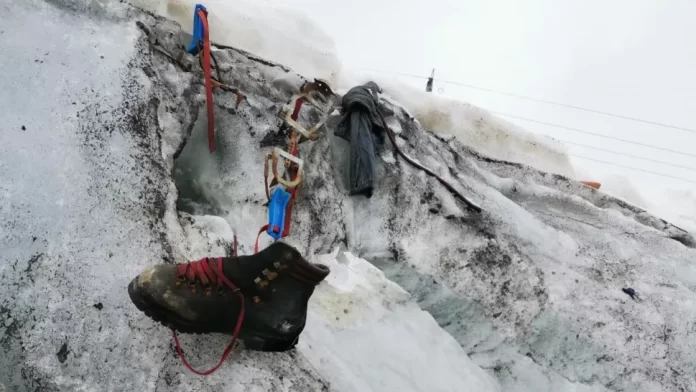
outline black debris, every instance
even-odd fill
[[[65,342],[61,347],[57,354],[56,354],[60,363],[62,363],[66,362],[68,355],[69,352],[67,342]]]
[[[622,288],[622,291],[626,294],[630,296],[633,300],[637,300],[637,298],[636,298],[638,294],[637,293],[633,288],[628,287],[626,288]]]

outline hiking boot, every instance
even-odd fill
[[[330,272],[327,266],[307,262],[297,250],[281,242],[276,242],[255,255],[226,258],[205,258],[199,261],[182,264],[161,264],[148,268],[129,284],[128,291],[133,303],[148,316],[165,326],[183,333],[225,333],[239,336],[249,349],[263,351],[285,351],[295,346],[305,325],[308,301],[315,288]]]

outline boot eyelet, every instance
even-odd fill
[[[217,290],[216,291],[217,295],[222,296],[226,295],[225,294],[225,293],[222,286],[218,286]]]
[[[278,273],[271,271],[268,269],[264,269],[262,272],[262,273],[269,281],[275,279],[278,275]]]

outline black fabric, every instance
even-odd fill
[[[376,93],[382,91],[373,81],[361,86],[354,87],[342,98],[342,110],[344,114],[337,127],[335,135],[350,142],[349,195],[363,194],[369,199],[374,191],[375,169],[377,156],[376,151],[376,143],[383,143],[383,129],[377,112]]]

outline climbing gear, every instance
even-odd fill
[[[275,240],[288,236],[290,232],[292,209],[301,183],[304,175],[304,161],[298,157],[298,144],[307,140],[314,141],[318,139],[317,131],[323,126],[334,108],[331,98],[335,95],[327,81],[319,79],[304,83],[300,89],[300,93],[291,97],[289,104],[282,108],[279,113],[279,117],[283,120],[283,127],[289,129],[289,140],[288,153],[276,147],[271,153],[267,154],[264,163],[264,189],[269,202],[269,208],[268,223],[261,228],[255,242],[255,248],[257,249],[261,233],[265,232]],[[318,123],[307,129],[297,122],[303,102],[307,102],[312,106],[318,109],[322,114]],[[285,170],[282,176],[277,167],[281,157],[284,162]],[[268,182],[269,170],[269,161],[273,177],[270,186]]]
[[[324,125],[326,118],[323,117],[318,123],[313,126],[308,130],[298,123],[293,119],[293,115],[294,111],[292,111],[285,109],[283,119],[286,125],[290,126],[294,130],[298,132],[307,139],[313,141],[317,140],[318,138],[316,131]],[[294,96],[295,102],[302,102],[305,98],[302,96]]]
[[[273,175],[276,182],[288,188],[294,188],[298,186],[302,179],[303,175],[303,168],[304,164],[303,160],[280,149],[277,146],[272,153],[267,154],[266,163],[270,160]],[[295,176],[290,182],[282,177],[278,171],[278,161],[280,155],[286,160],[285,166],[288,167],[293,164],[295,169]],[[267,164],[264,169],[264,175],[267,176]]]
[[[327,266],[309,263],[295,248],[281,242],[277,242],[252,256],[205,258],[197,261],[175,265],[169,264],[159,264],[147,269],[132,281],[128,287],[130,298],[137,308],[156,321],[172,329],[177,351],[186,367],[197,375],[208,375],[217,370],[230,354],[238,338],[244,341],[245,347],[260,351],[285,351],[294,347],[305,326],[308,301],[316,287],[330,272]],[[221,359],[213,368],[206,371],[195,370],[185,358],[176,331],[183,333],[224,333],[233,335],[225,350]]]
[[[198,54],[200,48],[199,43],[205,41],[205,36],[207,29],[207,11],[206,7],[201,4],[197,4],[194,9],[193,29],[192,40],[187,49],[187,52],[194,55]]]
[[[264,176],[267,187],[268,165],[268,161],[271,160],[272,170],[276,184],[273,194],[269,196],[269,189],[265,188],[269,199],[269,219],[267,233],[276,240],[280,239],[285,232],[285,227],[287,218],[286,213],[289,203],[292,198],[292,194],[286,191],[287,188],[293,191],[300,183],[303,177],[303,161],[295,156],[283,151],[276,147],[273,152],[267,155],[264,170]],[[278,171],[278,156],[282,156],[286,161],[296,165],[296,170],[294,179],[290,181],[283,178]]]
[[[328,83],[320,79],[316,79],[312,82],[307,82],[302,85],[300,89],[301,94],[293,95],[290,102],[294,102],[294,106],[288,105],[281,109],[279,116],[283,119],[284,125],[301,134],[305,139],[313,141],[317,140],[318,136],[316,133],[326,122],[334,107],[331,97],[335,95]],[[320,111],[322,115],[320,119],[315,125],[308,129],[299,124],[297,121],[303,102],[307,102]]]
[[[202,54],[199,58],[199,62],[204,73],[206,94],[207,117],[208,137],[209,150],[212,154],[215,150],[214,117],[213,94],[213,89],[218,88],[235,93],[237,97],[235,104],[236,109],[246,97],[237,89],[224,83],[222,79],[219,66],[215,57],[212,53],[209,28],[207,17],[208,13],[206,8],[202,4],[197,4],[194,11],[193,30],[193,36],[192,41],[187,48],[187,52],[194,55]],[[211,66],[212,68],[211,60],[215,63],[215,67],[217,75],[217,79],[212,76]]]
[[[430,176],[434,177],[454,195],[464,202],[470,210],[479,213],[483,210],[480,207],[469,200],[464,196],[450,184],[430,169],[415,161],[401,151],[396,142],[394,134],[387,124],[383,115],[378,108],[376,111],[389,138],[396,152],[410,164],[415,167],[423,171]]]
[[[209,31],[207,17],[208,13],[206,9],[202,4],[197,4],[194,11],[193,30],[193,39],[187,50],[191,54],[196,55],[202,51],[201,64],[204,73],[206,94],[209,151],[214,153],[215,149],[214,122],[214,113],[211,70],[211,53]]]
[[[211,47],[210,35],[207,17],[208,13],[206,8],[199,3],[194,9],[193,30],[193,39],[185,51],[190,54],[198,56],[200,65],[204,74],[204,82],[206,91],[207,123],[208,143],[210,152],[215,152],[214,116],[213,89],[218,88],[236,94],[235,110],[247,97],[237,89],[224,82],[222,78],[221,71]],[[146,35],[151,48],[159,52],[186,71],[190,73],[192,66],[183,60],[184,51],[176,55],[165,49],[158,40],[141,21],[135,23]],[[217,77],[212,76],[212,63],[214,63]]]
[[[280,187],[277,187],[271,197],[269,205],[269,221],[267,233],[276,240],[280,239],[284,230],[285,216],[288,202],[289,202],[292,195]]]
[[[212,78],[212,84],[213,88],[220,88],[223,90],[235,93],[237,97],[235,103],[235,109],[237,109],[242,102],[246,100],[246,96],[237,89],[233,87],[218,81],[214,78]],[[211,58],[215,58],[211,52]]]

